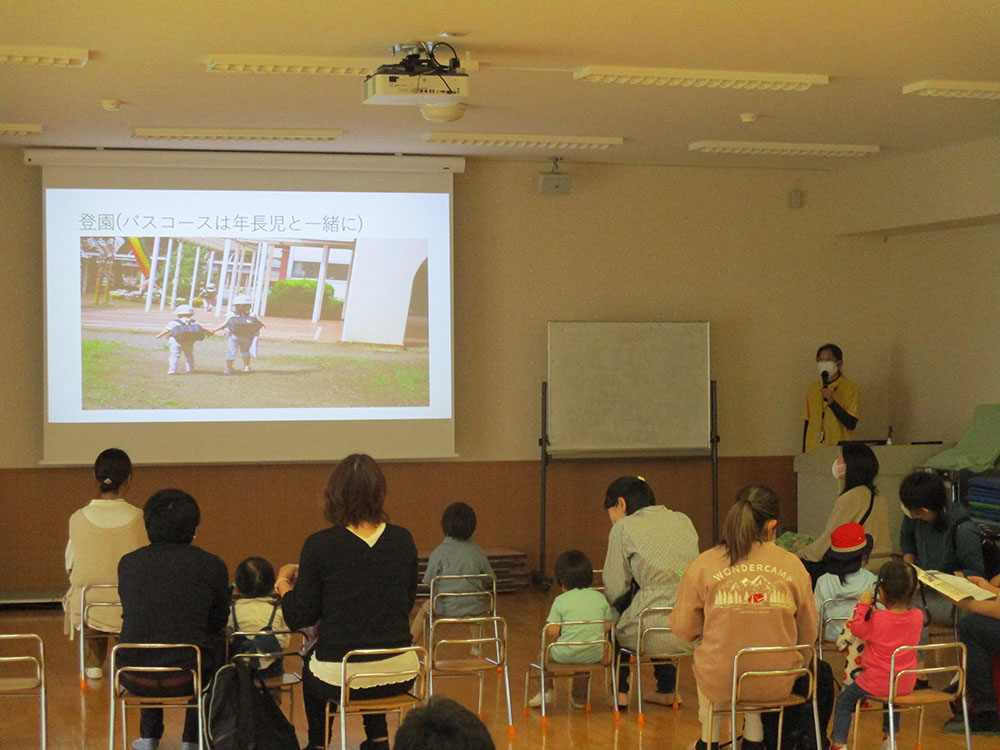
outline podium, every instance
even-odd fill
[[[797,514],[798,532],[815,536],[822,532],[829,514],[840,492],[840,484],[832,475],[831,467],[838,454],[838,448],[833,446],[822,446],[796,456],[793,464],[797,480]],[[898,542],[902,516],[898,491],[902,480],[931,457],[952,447],[953,443],[928,445],[908,445],[872,446],[879,463],[879,473],[875,481],[876,487],[887,504],[894,552],[899,550]]]

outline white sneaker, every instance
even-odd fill
[[[534,708],[542,707],[542,693],[540,692],[532,697],[528,702],[528,706]],[[545,701],[547,705],[552,703],[555,697],[554,690],[551,688],[545,691]]]
[[[587,705],[586,698],[581,698],[579,699],[575,696],[571,695],[571,704],[573,708],[578,709],[585,709]]]
[[[133,750],[158,750],[159,744],[159,739],[155,738],[140,738],[132,741],[132,746]]]
[[[88,667],[85,671],[86,678],[91,679],[103,679],[103,669],[100,667]]]
[[[243,372],[245,372],[247,373],[251,372],[251,369],[249,365],[245,365],[243,368]]]

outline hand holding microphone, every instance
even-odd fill
[[[833,399],[834,393],[828,388],[829,380],[829,373],[825,370],[821,370],[821,376],[823,387],[821,393],[823,399],[828,405]]]

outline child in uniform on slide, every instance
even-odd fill
[[[243,358],[243,372],[250,372],[250,356],[256,356],[256,347],[259,331],[264,325],[260,319],[251,314],[252,303],[247,296],[242,294],[236,296],[233,301],[233,312],[222,325],[212,331],[214,333],[224,329],[228,329],[225,374],[231,374],[233,370],[233,364],[238,354]]]
[[[193,372],[195,367],[194,350],[194,344],[210,335],[209,331],[200,326],[194,319],[194,308],[188,304],[182,304],[176,308],[177,319],[170,321],[163,330],[156,334],[155,338],[169,337],[168,375],[176,374],[182,352],[186,360],[185,364],[187,372]]]

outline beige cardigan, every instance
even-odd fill
[[[63,599],[63,604],[66,614],[64,626],[65,632],[72,637],[74,629],[78,627],[80,619],[80,591],[84,585],[103,583],[117,584],[118,562],[122,556],[148,543],[142,511],[121,501],[134,511],[128,521],[123,525],[115,527],[101,527],[88,520],[83,509],[77,511],[70,517],[69,534],[73,551],[73,566],[70,572],[70,587]],[[121,627],[121,607],[100,607],[91,610],[87,625],[95,629],[107,632],[118,632]],[[96,589],[88,592],[88,603],[96,601],[113,602],[118,601],[117,589]]]
[[[862,484],[840,495],[837,499],[828,517],[823,532],[810,544],[799,550],[799,555],[802,559],[815,562],[821,561],[830,546],[830,536],[835,529],[843,524],[860,521],[867,510],[871,496],[870,489]],[[873,537],[873,546],[869,568],[876,570],[888,559],[892,551],[892,543],[887,505],[884,498],[876,491],[871,513],[863,525],[866,533]]]

